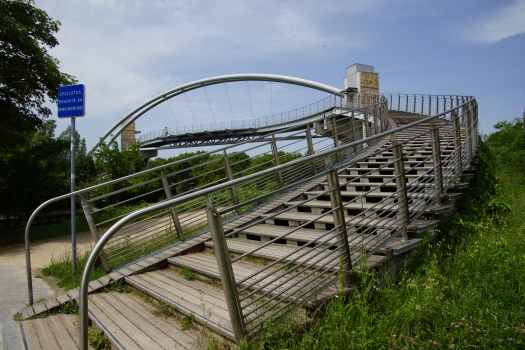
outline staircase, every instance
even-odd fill
[[[221,210],[208,201],[208,216],[210,231],[171,250],[164,251],[119,270],[90,284],[91,293],[88,297],[88,316],[94,326],[103,332],[114,349],[206,349],[210,343],[236,343],[242,338],[255,337],[263,322],[294,312],[299,317],[307,317],[308,313],[343,289],[351,290],[354,285],[355,270],[365,265],[372,269],[379,269],[394,255],[403,254],[418,247],[423,236],[429,236],[444,215],[452,210],[454,202],[468,183],[477,140],[472,121],[438,119],[403,129],[404,125],[426,117],[418,114],[390,111],[391,127],[401,129],[382,138],[360,155],[337,163],[333,157],[325,156],[326,171],[252,211],[223,223]],[[32,319],[22,321],[22,330],[29,348],[57,348],[57,342],[46,341],[43,320],[47,320],[72,334],[74,319],[61,315],[53,315],[39,321]],[[74,300],[79,293],[67,293]],[[37,312],[27,311],[25,319]]]

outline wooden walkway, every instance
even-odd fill
[[[95,326],[104,332],[115,349],[206,349],[211,336],[219,342],[235,342],[235,337],[210,235],[204,234],[118,270],[90,283],[89,316]],[[338,236],[332,232],[335,223],[333,215],[319,216],[332,209],[329,195],[327,179],[323,177],[308,183],[224,225],[230,257],[246,256],[231,265],[240,296],[242,311],[246,316],[246,322],[255,324],[266,311],[257,309],[263,301],[268,309],[288,310],[288,304],[299,303],[311,309],[336,292],[341,253]],[[409,239],[398,236],[400,224],[396,215],[402,208],[401,202],[393,194],[396,190],[393,167],[387,166],[393,159],[389,138],[384,140],[366,150],[367,159],[341,170],[338,175],[341,187],[353,268],[358,268],[367,252],[371,254],[365,261],[369,268],[379,268],[385,264],[390,256],[404,253],[419,246],[422,234],[437,227],[441,215],[450,211],[467,182],[453,185],[452,192],[441,195],[441,201],[450,200],[450,203],[434,203],[433,166],[428,160],[431,152],[423,141],[431,136],[413,138],[414,133],[426,129],[425,125],[414,130],[397,133],[398,141],[410,140],[404,149],[407,154],[405,164],[410,215],[417,215],[405,228]],[[57,348],[57,336],[64,337],[69,334],[68,347],[75,348],[79,332],[74,327],[74,315],[57,315],[42,319],[27,319],[78,297],[78,288],[26,308],[22,312],[24,320],[21,327],[28,343],[43,349]],[[170,307],[178,316],[160,316],[149,303],[145,303],[145,296]],[[133,293],[99,292],[116,281],[121,281],[137,290]],[[401,124],[420,117],[406,114],[391,113],[393,118]],[[449,137],[442,138],[444,156],[451,154]],[[282,308],[278,305],[281,299],[288,302]]]

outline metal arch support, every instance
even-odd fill
[[[249,73],[247,74],[235,74],[212,77],[191,82],[169,90],[153,98],[142,104],[127,114],[110,128],[101,138],[99,142],[93,147],[92,151],[120,126],[120,130],[115,133],[108,142],[109,144],[115,140],[126,127],[152,108],[161,103],[176,96],[189,91],[203,87],[227,82],[246,81],[268,81],[286,83],[294,85],[302,86],[342,96],[342,92],[340,89],[327,85],[309,80],[294,77],[270,74],[265,74]]]

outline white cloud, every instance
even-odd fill
[[[36,5],[47,11],[52,18],[60,20],[62,24],[58,37],[60,45],[50,52],[61,61],[61,69],[73,75],[88,87],[90,111],[96,119],[130,110],[144,101],[167,89],[188,81],[188,71],[191,79],[195,78],[200,66],[218,65],[235,60],[244,62],[270,60],[281,57],[311,57],[331,54],[318,49],[325,45],[333,49],[366,46],[360,33],[334,32],[327,28],[331,17],[338,15],[371,11],[376,1],[363,0],[352,2],[351,6],[343,7],[336,1],[329,2],[309,1],[301,3],[281,1],[201,0],[158,1],[96,0],[70,0],[66,2],[55,0],[37,0]]]
[[[525,0],[516,0],[513,4],[507,6],[500,9],[494,13],[486,16],[484,19],[479,19],[467,29],[466,36],[471,40],[488,43],[494,43],[515,35],[525,33]]]

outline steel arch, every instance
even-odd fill
[[[227,82],[246,81],[269,81],[278,82],[307,87],[337,95],[342,95],[342,90],[331,86],[309,80],[288,76],[268,74],[247,73],[249,74],[235,74],[212,77],[199,80],[184,84],[169,90],[151,99],[137,107],[122,118],[109,129],[101,138],[99,142],[94,146],[93,150],[120,126],[120,130],[114,134],[108,142],[108,145],[115,140],[125,128],[149,110],[161,103],[181,94],[198,88]]]

